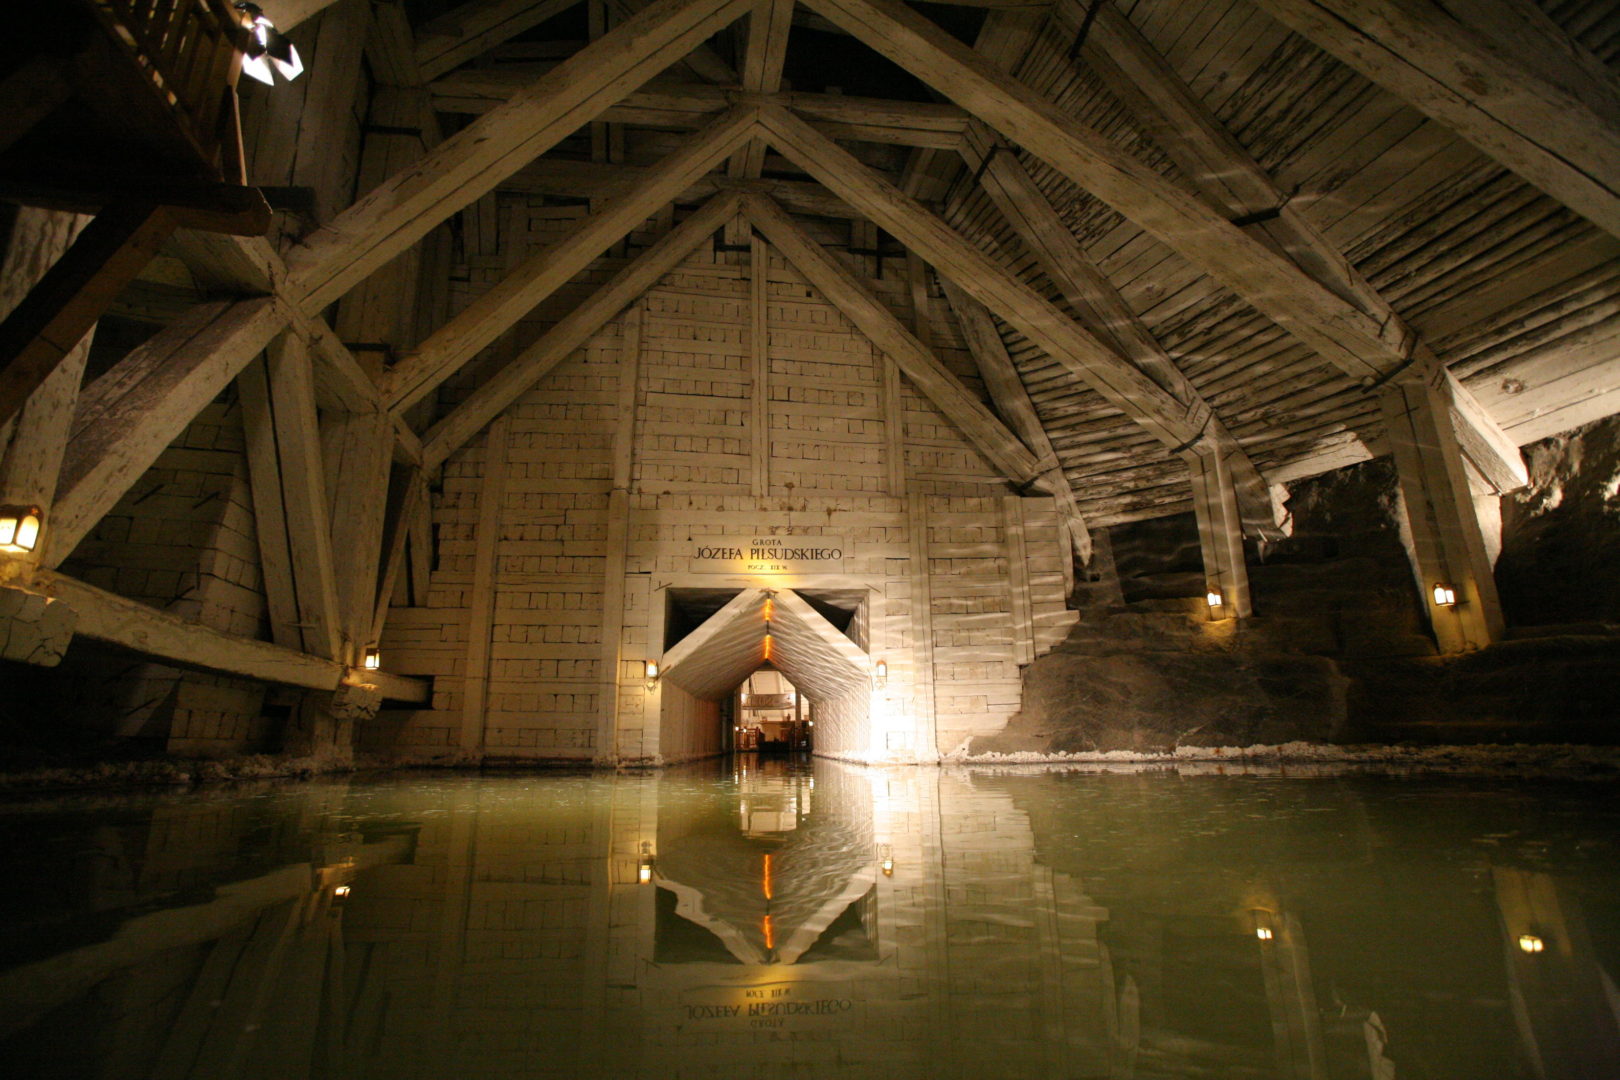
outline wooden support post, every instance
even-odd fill
[[[1483,647],[1500,639],[1505,625],[1502,610],[1452,419],[1447,384],[1442,380],[1407,379],[1396,379],[1379,394],[1387,436],[1396,465],[1410,529],[1412,559],[1423,600],[1442,653],[1455,653]],[[1435,586],[1445,585],[1454,591],[1455,604],[1436,603]]]
[[[386,540],[381,573],[369,632],[365,638],[367,644],[380,641],[397,584],[406,576],[406,556],[409,538],[414,530],[417,517],[429,513],[421,470],[414,468],[398,470],[399,482],[392,484],[389,496],[389,516],[385,524]]]
[[[174,220],[165,209],[149,204],[119,204],[106,208],[80,232],[70,247],[0,324],[0,426],[11,420],[64,359],[70,355],[114,298],[144,268],[174,228]]]
[[[1211,616],[1247,618],[1253,614],[1243,541],[1242,522],[1229,458],[1218,446],[1190,451],[1183,455],[1188,464],[1201,551],[1205,569],[1206,591],[1220,595],[1221,605],[1210,607]]]
[[[908,494],[907,475],[904,393],[899,365],[892,356],[874,347],[875,358],[880,368],[880,400],[884,429],[884,457],[888,495],[901,499]]]
[[[916,491],[906,494],[907,528],[909,540],[909,599],[912,654],[912,695],[910,703],[915,724],[913,731],[916,761],[921,762],[937,761],[940,753],[935,712],[934,652],[927,496]]]
[[[1023,499],[1016,495],[1009,495],[1002,498],[1002,520],[1008,564],[1011,632],[1015,664],[1022,667],[1032,662],[1036,655],[1036,646],[1023,513]]]
[[[795,4],[794,0],[757,0],[750,15],[741,75],[743,90],[753,93],[774,94],[781,89],[782,71]],[[744,149],[735,152],[728,164],[728,176],[758,179],[762,170],[766,148],[763,140],[754,137]]]
[[[354,666],[360,663],[364,647],[376,643],[368,637],[374,620],[392,454],[393,430],[388,412],[381,410],[371,412],[328,414],[322,426],[322,446],[326,472],[333,571],[337,591],[339,624],[339,659]]]
[[[750,440],[751,456],[750,491],[757,499],[769,495],[771,448],[769,382],[770,363],[768,313],[768,271],[769,247],[765,239],[756,233],[751,237],[750,270]]]
[[[498,566],[498,549],[502,508],[505,496],[510,421],[502,415],[488,425],[478,498],[478,521],[475,542],[474,568],[467,636],[466,664],[463,676],[461,722],[457,744],[464,753],[478,753],[482,748],[487,722],[486,713]]]
[[[275,429],[287,541],[304,652],[327,659],[341,659],[341,611],[333,563],[332,533],[314,393],[311,359],[306,342],[293,333],[284,333],[272,343],[267,353],[268,385]]]
[[[618,759],[617,731],[620,703],[620,683],[624,672],[621,653],[625,622],[625,578],[629,547],[631,507],[630,493],[634,483],[634,459],[642,332],[646,303],[640,302],[625,315],[618,367],[618,420],[612,442],[613,474],[608,507],[600,639],[598,718],[593,757],[597,765],[614,765]]]
[[[272,641],[285,648],[299,650],[303,645],[283,498],[283,487],[273,407],[265,361],[256,358],[239,375],[236,383],[241,404],[251,496],[253,502],[256,538],[260,557],[260,571]]]

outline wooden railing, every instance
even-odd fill
[[[236,124],[235,85],[239,73],[244,32],[240,15],[227,0],[90,0],[112,33],[133,55],[133,59],[174,111],[180,129],[205,161],[220,171],[222,179],[241,184],[242,165]]]

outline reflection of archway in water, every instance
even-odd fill
[[[672,914],[688,926],[703,928],[721,948],[681,948],[694,936],[660,918],[658,938],[660,961],[717,959],[746,964],[788,964],[808,962],[824,954],[844,959],[877,959],[869,931],[874,925],[876,872],[868,784],[839,768],[810,769],[783,761],[768,761],[760,768],[738,771],[736,788],[682,805],[683,813],[664,813],[660,817],[656,885],[673,897]]]

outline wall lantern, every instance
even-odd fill
[[[1525,934],[1518,937],[1517,944],[1521,951],[1527,954],[1536,954],[1544,951],[1545,946],[1543,941],[1540,937],[1530,934]]]
[[[380,658],[380,650],[374,646],[365,648],[362,664],[363,668],[368,671],[376,671],[380,670],[381,663]]]
[[[875,663],[874,672],[875,683],[877,687],[882,688],[886,687],[888,675],[888,667],[886,660],[880,659]]]
[[[660,670],[659,665],[656,661],[648,660],[644,662],[644,671],[646,687],[650,690],[655,687],[660,676]]]
[[[894,863],[891,846],[887,844],[879,845],[880,867],[881,871],[885,877],[893,877]]]
[[[34,551],[38,544],[42,528],[42,510],[36,506],[0,506],[0,550],[17,554],[24,554]]]
[[[243,50],[242,72],[267,85],[273,85],[272,65],[286,80],[294,80],[303,70],[303,65],[291,40],[279,31],[258,5],[247,0],[242,0],[233,6],[241,13],[247,37]]]
[[[638,862],[637,879],[638,883],[643,885],[648,884],[652,881],[654,862],[650,841],[643,841],[641,845],[641,854]]]
[[[1217,591],[1211,590],[1206,593],[1206,600],[1207,606],[1211,609],[1220,608],[1223,604],[1223,597],[1221,593]]]
[[[341,884],[334,887],[333,891],[333,895],[335,899],[340,901],[346,899],[350,894],[351,890],[351,886],[347,884]]]
[[[1273,932],[1268,926],[1258,926],[1255,932],[1257,939],[1263,942],[1270,942],[1273,938]]]
[[[1450,607],[1455,606],[1457,602],[1455,590],[1450,584],[1442,582],[1434,584],[1432,592],[1433,601],[1436,606]]]

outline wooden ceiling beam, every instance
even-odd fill
[[[791,108],[840,137],[955,150],[970,116],[964,111],[950,104],[895,101],[864,97],[775,90],[759,94],[679,80],[654,79],[604,111],[599,119],[640,126],[688,130],[700,127],[714,115],[737,104],[776,104]],[[537,65],[508,65],[495,69],[471,69],[446,76],[432,83],[434,109],[444,113],[485,114],[526,86]]]
[[[287,323],[287,312],[276,298],[263,298],[203,304],[140,346],[82,391],[62,468],[42,562],[46,566],[58,566],[183,431],[191,421]]]
[[[962,432],[991,465],[1015,486],[1024,486],[1056,466],[1055,458],[1042,462],[941,363],[934,354],[864,287],[860,280],[799,227],[786,212],[763,195],[745,195],[742,206],[748,219],[816,289],[879,349],[892,358],[909,380]]]
[[[895,187],[799,119],[782,110],[765,109],[760,117],[773,145],[833,191],[932,264],[941,273],[978,300],[1161,441],[1174,448],[1189,448],[1206,434],[1209,409],[1183,404],[1035,291]]]
[[[1377,379],[1407,365],[1412,342],[1390,331],[1375,318],[1302,273],[1291,260],[1244,232],[1211,206],[1188,193],[1013,78],[1008,77],[930,21],[895,0],[805,0],[809,6],[854,32],[871,46],[1104,201],[1242,297],[1310,347],[1359,378]]]
[[[990,198],[1087,329],[1100,340],[1111,345],[1117,356],[1142,370],[1183,406],[1209,416],[1209,442],[1223,448],[1224,470],[1235,486],[1244,524],[1249,534],[1279,539],[1268,485],[1219,417],[1101,270],[1091,261],[1017,156],[981,127],[965,156]]]
[[[588,267],[591,262],[748,142],[755,129],[755,109],[732,109],[640,177],[635,187],[613,198],[553,244],[529,257],[400,360],[388,375],[388,405],[397,413],[411,407],[568,281]]]
[[[1388,0],[1256,0],[1259,7],[1342,62],[1469,141],[1480,150],[1612,235],[1620,236],[1620,92],[1612,75],[1527,0],[1473,0],[1455,6],[1454,16],[1438,5],[1414,5]]]
[[[633,261],[500,370],[479,385],[460,405],[430,429],[424,441],[423,466],[430,472],[496,418],[538,380],[579,347],[734,216],[741,206],[741,195],[727,191],[716,196]]]
[[[651,5],[440,145],[420,161],[383,182],[332,221],[308,235],[288,259],[287,299],[310,314],[318,311],[414,243],[451,214],[495,188],[502,180],[561,141],[748,9],[751,0],[657,0]]]
[[[1058,456],[1007,350],[990,311],[949,279],[941,277],[943,289],[997,412],[1001,415],[1038,460],[1054,463],[1040,478],[1040,485],[1054,497],[1070,544],[1084,565],[1091,563],[1092,543],[1090,533]],[[1065,576],[1071,587],[1073,570],[1071,563]]]
[[[415,61],[424,80],[431,80],[573,6],[580,0],[471,0],[427,22],[416,30]]]
[[[1333,243],[1292,207],[1269,174],[1222,124],[1121,12],[1105,4],[1098,12],[1080,54],[1109,90],[1120,98],[1199,191],[1232,218],[1260,218],[1249,228],[1258,239],[1285,254],[1303,273],[1412,341],[1419,365],[1437,379],[1444,368],[1399,315]],[[1518,447],[1456,378],[1445,371],[1453,402],[1451,413],[1465,453],[1478,471],[1502,492],[1516,490],[1528,483],[1528,472]],[[1053,16],[1078,28],[1085,13],[1077,0],[1061,0]]]

